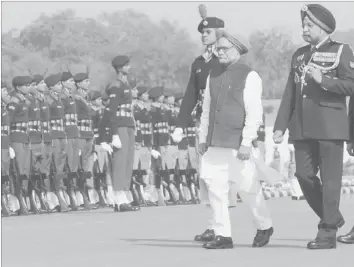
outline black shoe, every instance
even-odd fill
[[[252,247],[262,247],[268,244],[271,236],[272,236],[274,231],[273,227],[270,228],[265,230],[257,230],[257,233],[255,237],[253,242]]]
[[[140,207],[134,207],[128,204],[121,204],[119,207],[119,211],[121,212],[136,211],[140,210]]]
[[[231,237],[216,236],[214,240],[203,244],[203,248],[208,249],[229,249],[233,248],[233,242]]]
[[[321,249],[335,249],[336,247],[336,240],[334,239],[322,239],[316,238],[315,240],[308,243],[307,248],[312,250]]]
[[[209,242],[213,240],[214,240],[215,236],[214,230],[210,229],[206,229],[204,233],[200,235],[196,235],[194,239],[195,241],[200,242]]]
[[[353,228],[348,234],[340,236],[337,239],[337,241],[342,243],[349,244],[354,244],[354,226]]]

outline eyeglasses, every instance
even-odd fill
[[[232,48],[234,47],[232,46],[228,47],[216,47],[216,50],[219,54],[221,52],[226,53],[227,52]]]

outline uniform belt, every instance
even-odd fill
[[[92,121],[90,120],[79,120],[78,123],[78,127],[80,131],[92,131]]]
[[[27,133],[28,127],[28,123],[26,122],[20,122],[22,123],[18,122],[20,123],[15,123],[11,124],[10,131],[13,132],[20,132]]]
[[[7,136],[9,135],[10,127],[9,125],[1,125],[1,136]]]
[[[55,120],[50,120],[50,125],[52,130],[60,131],[64,131],[64,124],[63,119],[59,119]]]
[[[120,109],[120,110],[117,111],[116,115],[119,117],[133,117],[133,113],[131,112]]]
[[[45,133],[49,133],[50,131],[50,127],[49,122],[42,122],[42,126],[44,134]]]
[[[42,129],[41,125],[41,121],[29,121],[28,124],[28,130],[32,132],[33,131],[41,131]]]

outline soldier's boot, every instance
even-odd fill
[[[27,205],[25,198],[24,188],[22,188],[27,186],[26,179],[27,181],[26,175],[20,175],[19,180],[15,187],[15,194],[19,202],[20,208],[18,212],[19,215],[28,215],[29,213]]]
[[[1,190],[1,208],[2,208],[1,212],[4,217],[7,217],[13,215],[12,211],[10,210],[7,196],[10,192],[9,180],[9,176],[8,175],[5,175],[1,176],[1,185],[2,183]]]
[[[131,188],[130,190],[132,194],[133,199],[132,206],[138,207],[142,206],[143,202],[141,200],[134,184],[134,183],[131,184]]]
[[[99,208],[97,207],[99,206],[90,203],[88,195],[88,188],[86,180],[87,176],[87,173],[83,172],[80,172],[79,182],[79,186],[80,192],[82,195],[84,204],[83,202],[83,205],[85,210],[90,210]]]
[[[69,212],[70,210],[63,191],[63,183],[62,178],[55,177],[54,183],[55,193],[58,199],[59,204],[58,211],[61,212]]]

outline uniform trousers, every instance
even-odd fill
[[[174,145],[168,145],[166,146],[161,146],[160,149],[162,164],[162,168],[165,169],[166,165],[168,169],[174,169],[176,165],[176,161],[178,157],[178,147]]]
[[[296,173],[295,175],[298,179],[301,188],[308,203],[320,219],[319,228],[321,228],[337,231],[337,225],[344,219],[339,209],[340,200],[343,163],[343,150],[344,142],[332,140],[303,140],[303,141],[294,141],[296,168]],[[320,172],[320,178],[317,177],[318,169]]]
[[[244,203],[248,206],[255,228],[262,230],[269,229],[272,225],[272,221],[266,203],[260,183],[257,177],[256,165],[252,159],[245,161],[241,161],[236,158],[237,150],[226,148],[210,147],[202,158],[201,179],[205,180],[208,190],[210,203],[213,211],[212,229],[214,229],[216,235],[221,235],[227,237],[231,237],[231,228],[229,212],[229,195],[231,191],[235,194],[239,193]]]
[[[79,138],[77,141],[78,147],[81,152],[79,163],[79,166],[82,171],[86,174],[87,174],[86,179],[87,177],[87,183],[90,187],[94,187],[93,176],[92,178],[93,160],[94,157],[93,152],[93,139],[83,139]]]
[[[106,184],[108,185],[112,185],[111,176],[110,170],[111,170],[110,162],[108,156],[109,158],[109,156],[106,150],[105,150],[99,145],[95,145],[95,150],[97,154],[98,172],[102,172],[100,173],[106,172]]]
[[[11,146],[15,152],[15,161],[14,159],[15,166],[19,175],[26,175],[28,179],[30,172],[30,163],[31,165],[30,156],[30,151],[29,144],[14,142],[13,142]]]
[[[80,151],[79,143],[79,139],[77,138],[71,138],[67,139],[67,166],[68,172],[76,173],[78,170],[80,162],[79,149]]]
[[[52,148],[51,143],[39,143],[37,144],[31,144],[31,161],[32,167],[35,172],[38,172],[44,174],[49,175],[50,171],[50,166],[52,158]]]
[[[123,146],[119,149],[114,148],[112,159],[112,177],[113,189],[115,192],[115,198],[118,205],[131,203],[133,199],[132,198],[130,190],[132,178],[132,174],[134,161],[135,143],[135,137],[134,128],[130,127],[119,127],[117,131],[122,145]]]
[[[68,147],[68,143],[66,139],[53,139],[52,141],[53,147],[52,145],[53,161],[53,165],[55,169],[54,182],[54,186],[55,190],[59,190],[63,188],[64,184],[63,183],[63,178],[65,177],[65,173],[64,169],[66,164],[67,155]]]
[[[7,176],[9,175],[10,167],[10,162],[11,162],[9,153],[9,149],[1,149],[1,175],[3,176]]]

